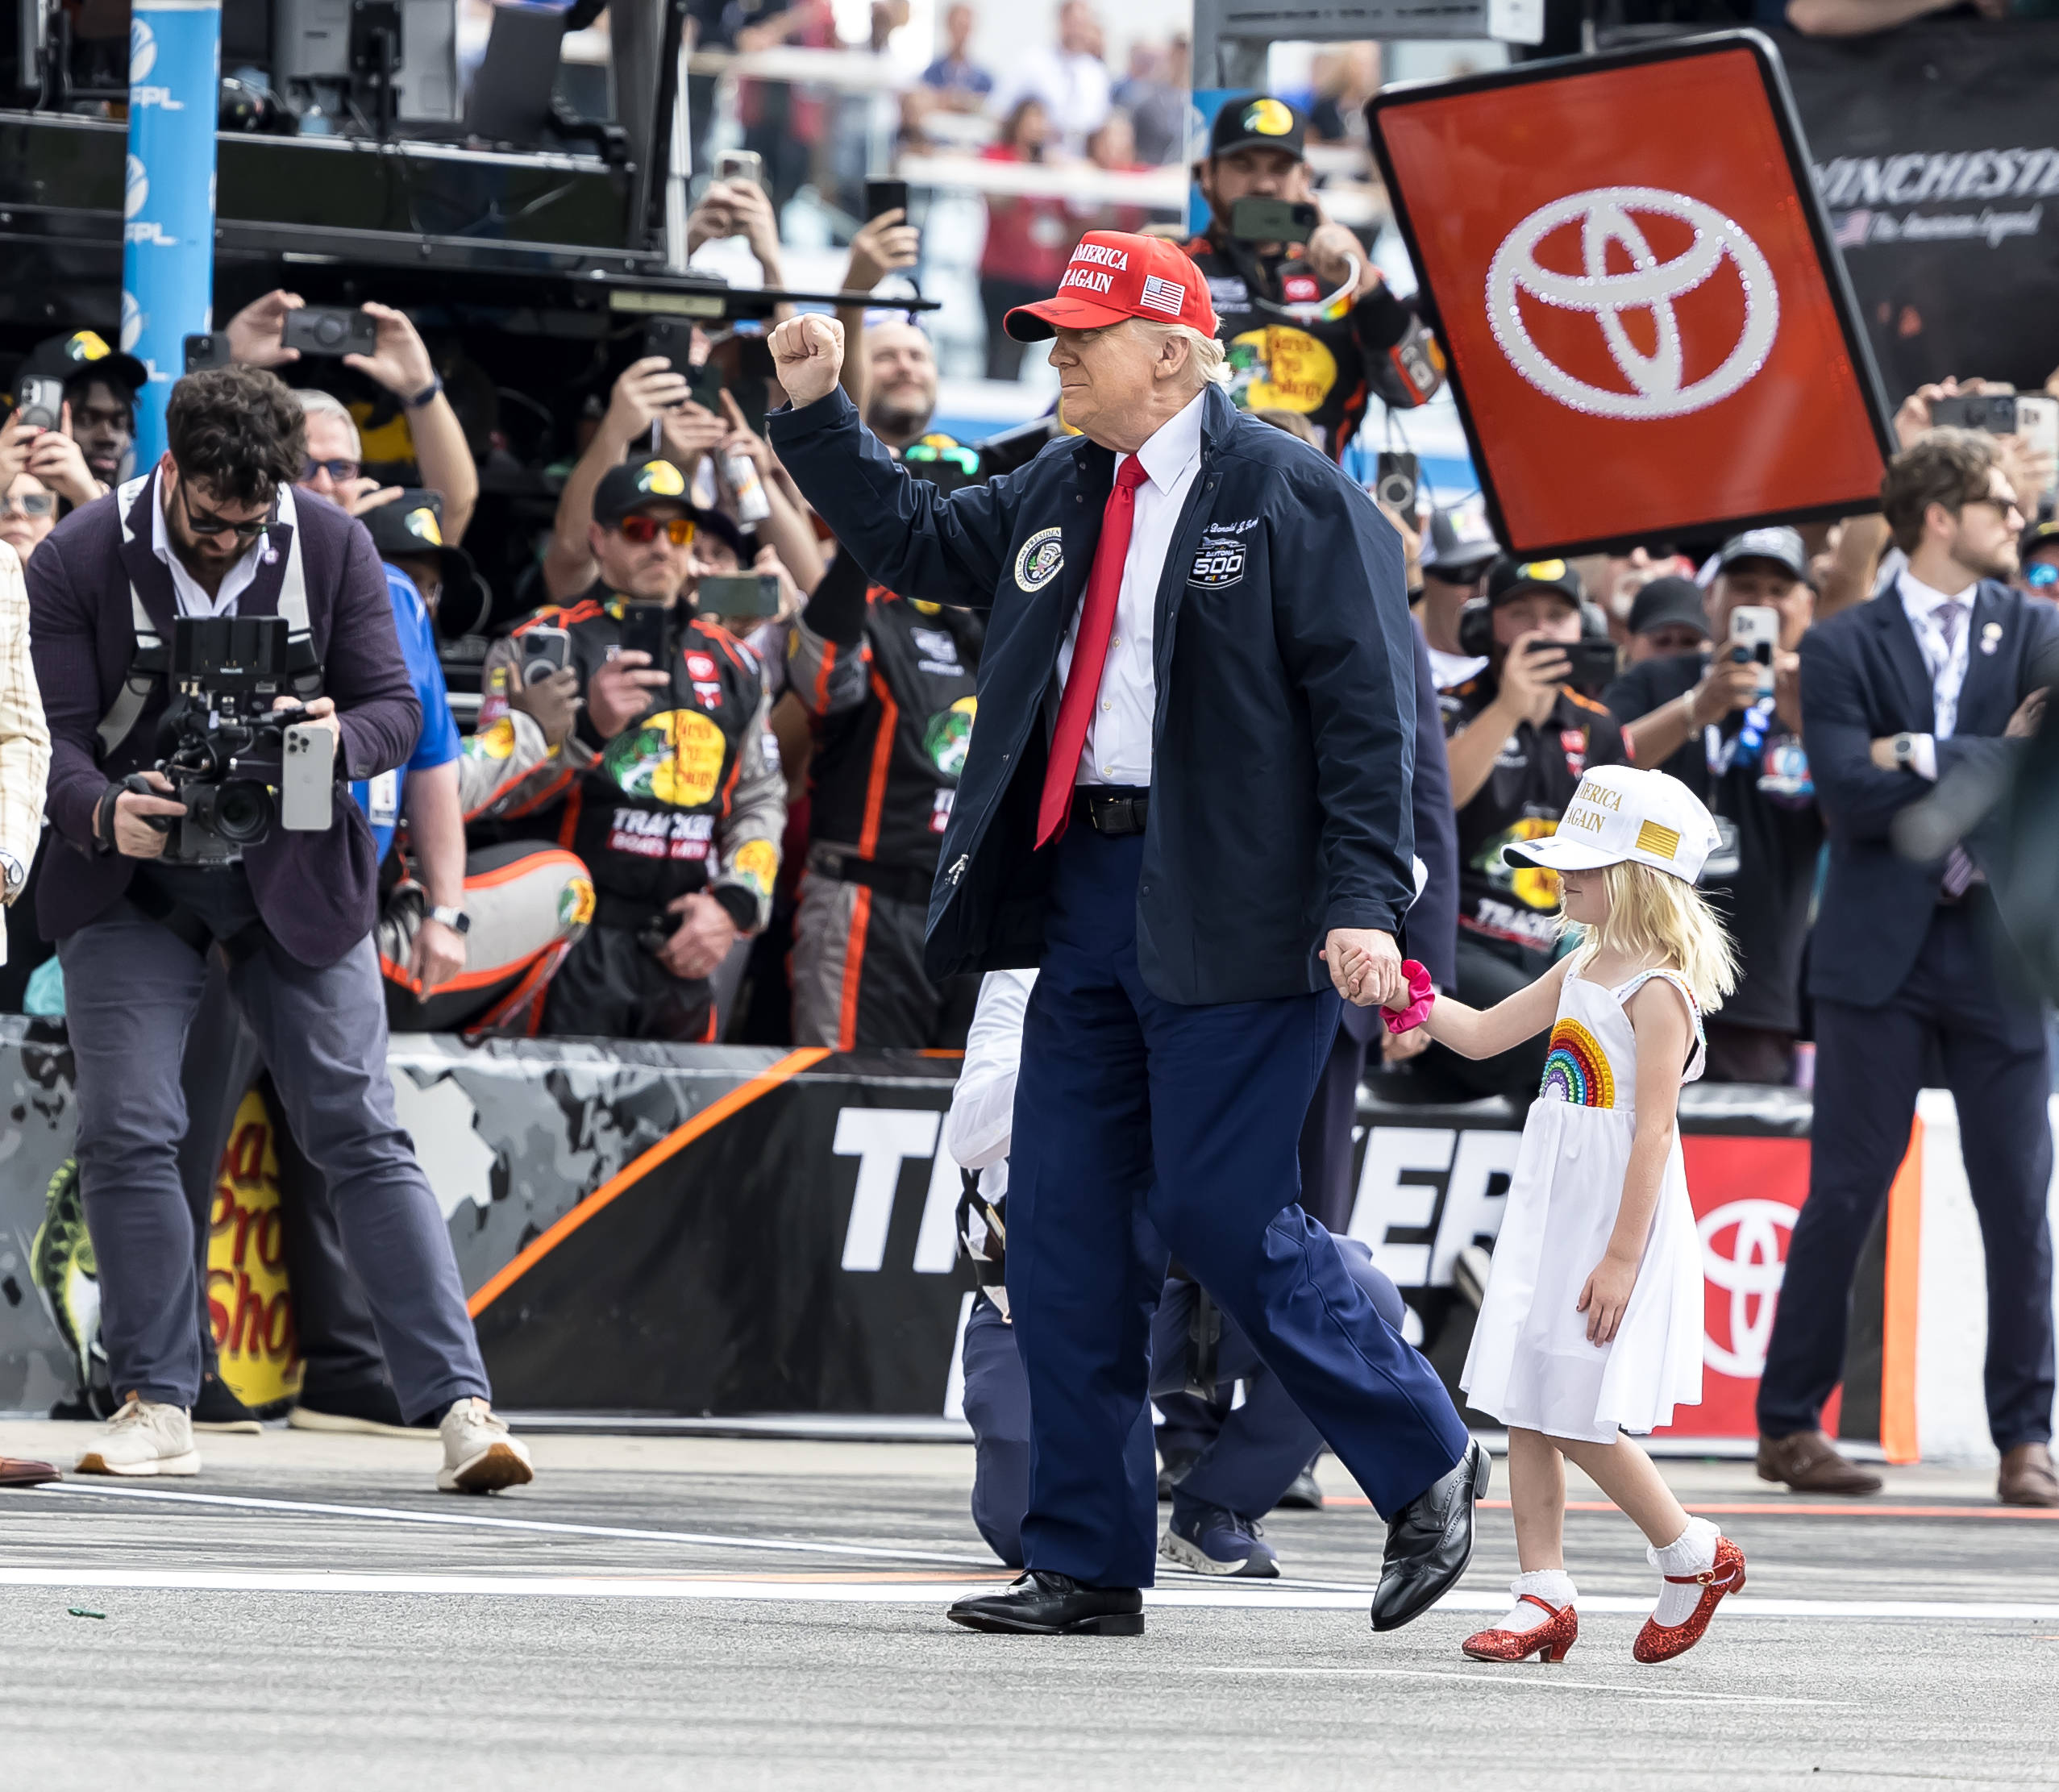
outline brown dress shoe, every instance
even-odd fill
[[[2059,1507],[2059,1475],[2056,1475],[2048,1445],[2033,1442],[2016,1446],[2003,1454],[1998,1483],[1998,1501],[2006,1505],[2046,1508]]]
[[[1756,1465],[1757,1477],[1770,1482],[1783,1482],[1792,1491],[1802,1493],[1841,1495],[1872,1495],[1882,1490],[1882,1478],[1843,1457],[1823,1432],[1819,1431],[1776,1438],[1760,1437]]]
[[[29,1486],[59,1481],[61,1478],[60,1472],[53,1465],[35,1460],[15,1458],[0,1456],[0,1486]]]

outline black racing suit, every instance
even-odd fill
[[[984,628],[974,613],[907,600],[871,582],[851,555],[841,553],[812,598],[790,645],[789,687],[813,718],[809,859],[800,896],[792,962],[795,1043],[841,1048],[963,1047],[978,979],[957,977],[940,986],[924,971],[922,957],[931,884],[976,712],[975,679]]]
[[[584,707],[562,759],[503,795],[496,809],[510,832],[552,839],[585,861],[596,892],[593,924],[552,979],[543,1019],[545,1033],[686,1040],[712,1040],[716,1019],[708,979],[675,978],[655,954],[677,922],[667,905],[690,892],[708,889],[746,933],[763,926],[778,871],[785,811],[784,776],[769,731],[762,671],[755,654],[718,625],[681,606],[676,613],[671,689],[655,691],[646,713],[609,740],[601,740]],[[519,664],[522,635],[539,625],[564,629],[582,690],[621,643],[621,599],[599,585],[571,605],[543,609],[489,654],[488,677],[502,659]]]
[[[1329,291],[1295,244],[1281,255],[1264,256],[1216,226],[1183,246],[1206,278],[1233,372],[1232,396],[1241,409],[1283,410],[1303,414],[1319,430],[1325,451],[1337,459],[1356,434],[1372,395],[1394,409],[1412,408],[1429,400],[1443,383],[1445,362],[1439,343],[1409,306],[1381,285],[1341,315],[1301,319],[1267,307],[1319,301]]]

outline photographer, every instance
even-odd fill
[[[83,330],[40,343],[26,356],[17,374],[17,393],[25,401],[0,440],[0,485],[15,472],[27,470],[73,508],[89,503],[123,476],[135,445],[135,398],[147,380],[146,370],[134,356],[112,350],[97,331]],[[19,461],[10,460],[10,449],[21,453]]]
[[[1213,121],[1207,156],[1196,164],[1196,178],[1211,212],[1207,231],[1183,246],[1208,281],[1222,340],[1229,351],[1238,402],[1250,409],[1287,408],[1303,413],[1321,432],[1325,451],[1337,459],[1357,434],[1371,395],[1399,410],[1426,402],[1443,384],[1444,355],[1410,306],[1392,295],[1365,247],[1347,227],[1322,218],[1305,155],[1306,118],[1276,98],[1251,92],[1228,99]],[[1246,239],[1236,234],[1240,201],[1312,206],[1318,219],[1305,243]],[[1344,290],[1350,281],[1350,309],[1339,318],[1312,309]],[[1311,309],[1289,314],[1287,305]]]
[[[485,1491],[530,1478],[526,1452],[493,1414],[445,1225],[396,1112],[386,1066],[386,1027],[372,933],[376,898],[372,845],[363,814],[346,800],[325,832],[272,829],[217,863],[166,863],[169,827],[188,813],[163,771],[148,771],[171,698],[162,655],[185,618],[281,617],[301,642],[294,680],[306,725],[332,738],[339,777],[373,777],[407,756],[422,718],[396,639],[385,580],[364,532],[330,505],[296,501],[291,484],[305,452],[298,405],[273,376],[231,366],[187,376],[172,390],[166,455],[150,472],[66,519],[35,557],[29,576],[35,669],[52,722],[51,846],[38,893],[39,920],[62,959],[81,1121],[77,1154],[102,1295],[102,1337],[123,1407],[79,1466],[86,1473],[193,1474],[198,1468],[189,1416],[200,1387],[193,1221],[180,1185],[176,1149],[187,1127],[179,1061],[213,943],[229,954],[231,990],[273,1074],[295,1140],[328,1182],[353,1267],[371,1295],[389,1370],[410,1420],[440,1417],[445,1491]],[[200,703],[181,698],[181,730],[212,730],[215,693],[202,687]]]
[[[1583,590],[1578,574],[1563,560],[1520,563],[1504,557],[1488,574],[1485,611],[1468,613],[1460,638],[1488,662],[1476,676],[1443,695],[1453,796],[1458,823],[1459,913],[1455,959],[1458,998],[1475,1006],[1491,1007],[1549,970],[1560,935],[1558,879],[1550,873],[1504,866],[1503,846],[1550,835],[1590,767],[1628,763],[1629,749],[1622,731],[1602,705],[1573,686],[1573,653],[1583,647]],[[1469,1096],[1505,1093],[1524,1100],[1537,1091],[1547,1042],[1541,1037],[1499,1058],[1473,1061],[1434,1045],[1417,1061],[1421,1074]]]
[[[368,301],[359,309],[376,325],[374,351],[343,355],[341,364],[371,380],[397,401],[404,418],[421,485],[443,494],[447,539],[461,543],[477,500],[477,468],[426,346],[404,312]],[[299,482],[356,515],[389,500],[394,490],[363,476],[363,450],[358,430],[347,410],[332,399],[331,408],[310,401],[325,394],[301,393],[306,418],[306,464]],[[275,368],[299,362],[303,352],[283,343],[287,317],[306,304],[299,295],[281,289],[266,294],[239,312],[227,330],[232,360],[253,368]]]
[[[1812,622],[1813,601],[1803,540],[1791,527],[1746,530],[1724,545],[1708,601],[1716,647],[1640,659],[1604,693],[1606,702],[1631,738],[1636,765],[1660,767],[1684,782],[1712,811],[1720,837],[1699,882],[1718,902],[1740,957],[1740,985],[1706,1027],[1708,1081],[1782,1084],[1791,1081],[1794,1046],[1801,1025],[1800,979],[1817,864],[1825,833],[1801,735],[1799,647]],[[1658,639],[1687,637],[1699,617],[1698,595],[1687,581],[1666,577],[1648,584],[1637,597],[1632,624]],[[1749,609],[1774,611],[1778,637],[1760,655],[1732,638],[1738,611]]]
[[[525,663],[551,650],[573,674],[584,707],[559,759],[508,785],[485,811],[513,833],[561,842],[584,860],[597,892],[593,923],[551,981],[543,1021],[546,1033],[701,1042],[713,1039],[717,1014],[709,979],[739,937],[763,926],[780,862],[786,793],[757,656],[694,605],[700,581],[737,563],[734,524],[692,508],[680,471],[668,459],[646,457],[609,469],[595,488],[588,546],[599,576],[576,603],[545,609],[490,650],[485,673],[489,693],[526,688]],[[490,694],[480,717],[482,733],[497,722],[508,698]],[[626,647],[626,634],[650,643]]]

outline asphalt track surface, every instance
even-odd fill
[[[950,1598],[1000,1578],[965,1514],[971,1455],[964,1446],[540,1437],[536,1485],[489,1501],[435,1495],[432,1444],[271,1432],[259,1438],[205,1438],[200,1478],[0,1493],[0,1768],[9,1785],[162,1788],[1007,1786],[1124,1787],[2059,1786],[2059,1518],[1999,1515],[1984,1474],[1896,1470],[1880,1500],[1841,1504],[1795,1501],[1734,1465],[1667,1464],[1689,1507],[1715,1515],[1750,1556],[1749,1590],[1724,1607],[1707,1642],[1675,1665],[1641,1669],[1628,1653],[1654,1583],[1628,1523],[1598,1502],[1569,1515],[1569,1561],[1581,1585],[1582,1639],[1562,1667],[1469,1664],[1458,1642],[1504,1603],[1514,1546],[1506,1507],[1485,1510],[1475,1565],[1455,1598],[1399,1634],[1373,1637],[1366,1616],[1381,1529],[1334,1461],[1323,1467],[1331,1507],[1268,1521],[1287,1578],[1254,1586],[1166,1575],[1141,1639],[1014,1640],[975,1636],[942,1620]],[[71,1459],[85,1428],[0,1423],[0,1453]]]

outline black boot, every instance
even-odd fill
[[[1035,1570],[1025,1573],[1002,1593],[971,1595],[956,1602],[946,1614],[952,1621],[984,1632],[1042,1635],[1076,1634],[1136,1636],[1145,1631],[1139,1590],[1087,1587],[1064,1574]]]
[[[1371,1610],[1373,1630],[1388,1632],[1412,1621],[1458,1582],[1468,1564],[1473,1548],[1475,1504],[1488,1490],[1491,1460],[1476,1441],[1470,1441],[1459,1462],[1390,1520],[1382,1574]]]

